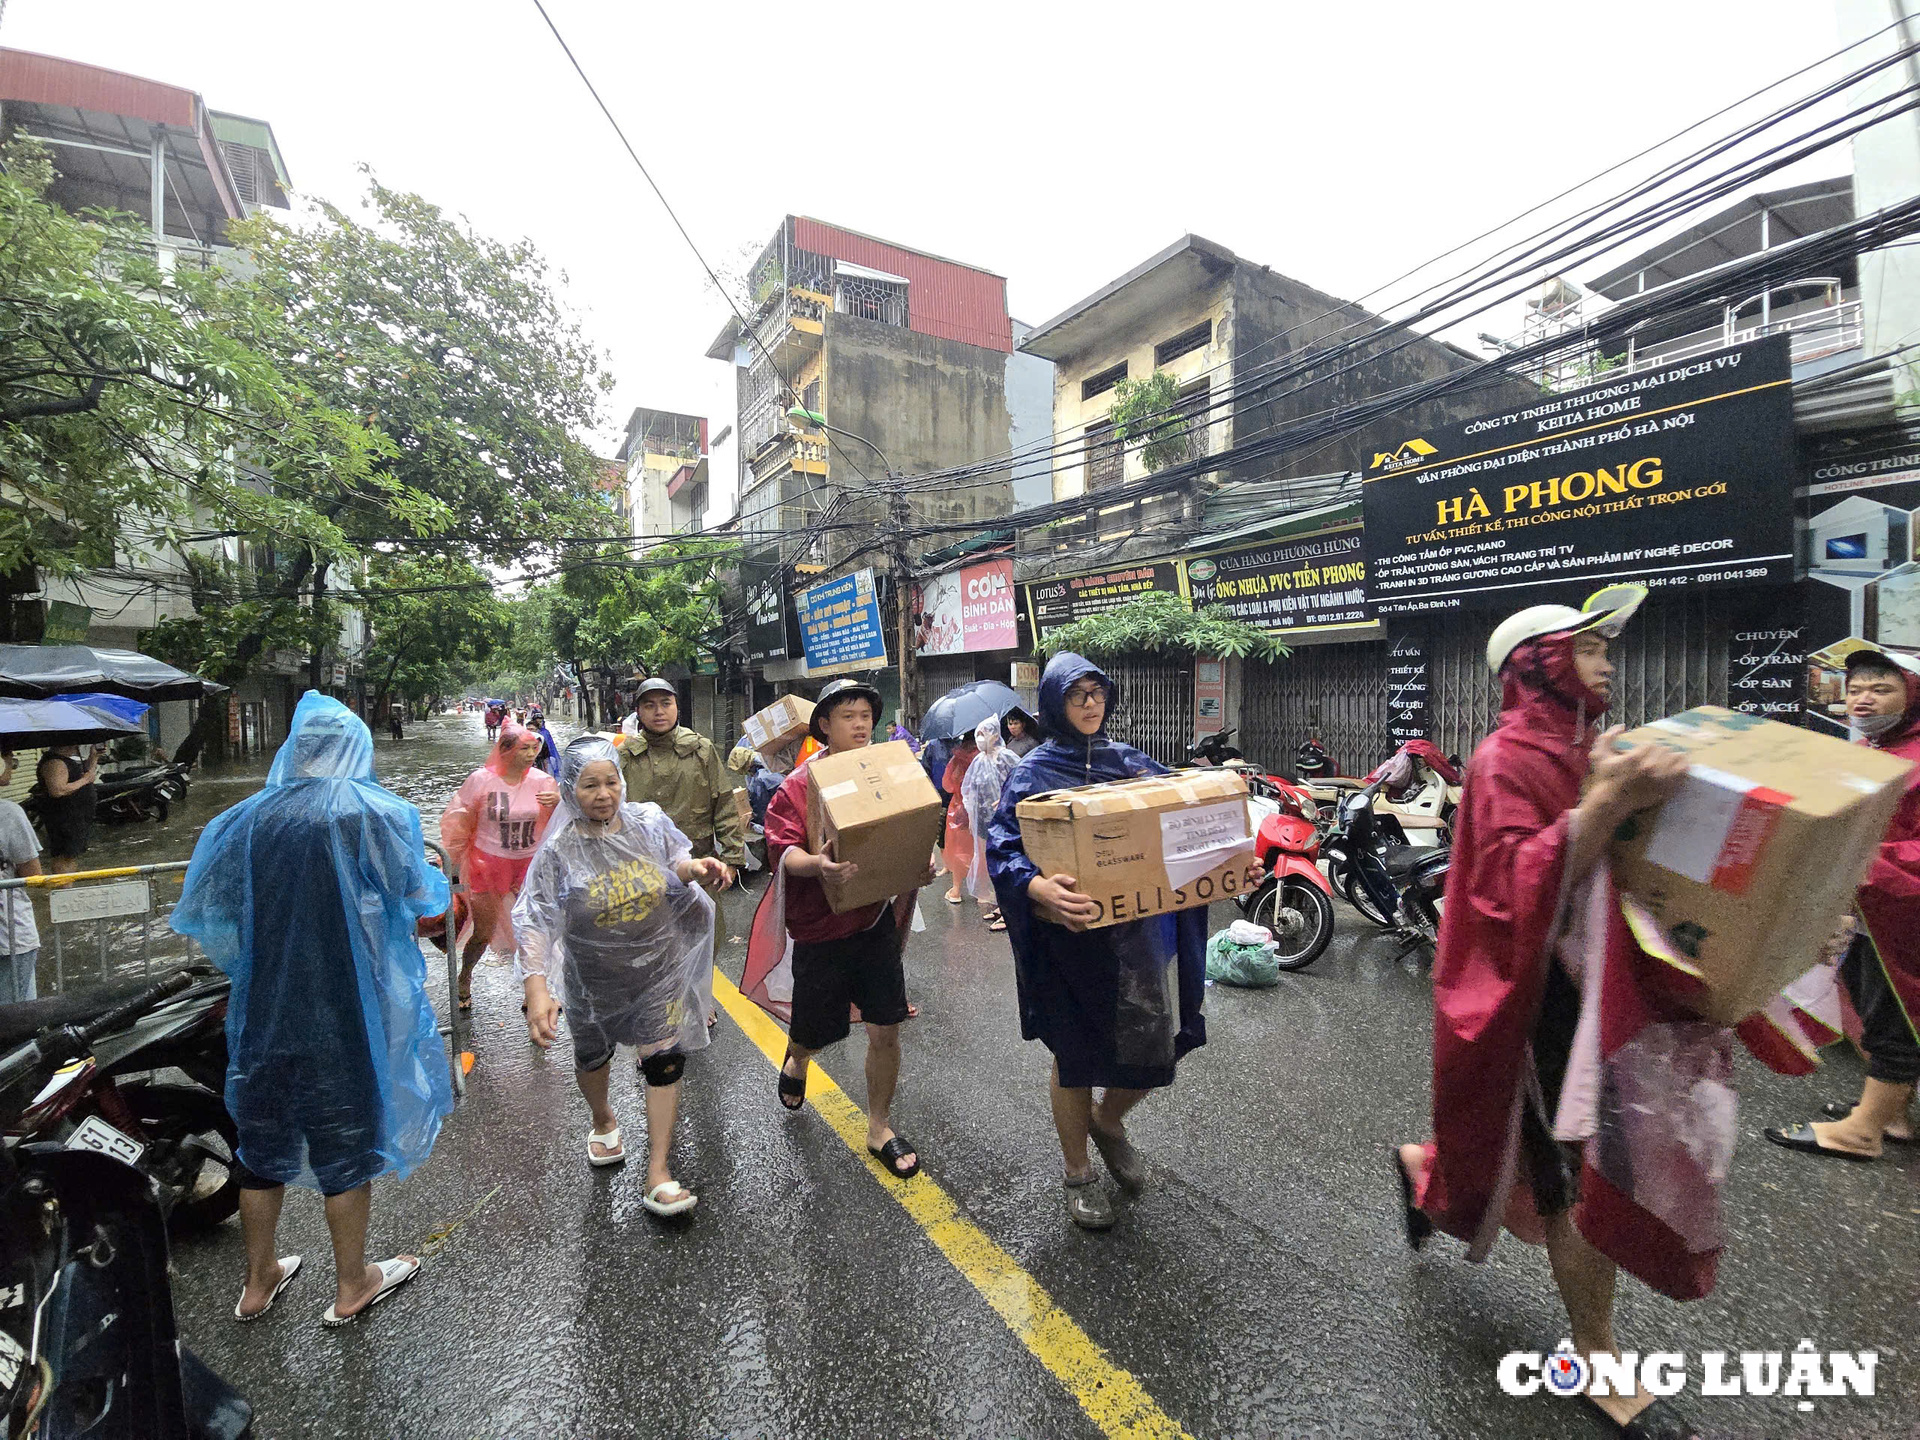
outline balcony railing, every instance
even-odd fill
[[[1630,349],[1624,364],[1607,373],[1632,373],[1682,361],[1697,355],[1776,334],[1789,334],[1792,363],[1798,365],[1862,346],[1864,334],[1860,301],[1852,300],[1821,307],[1766,324],[1738,325],[1730,311],[1722,325],[1666,341],[1645,350]]]

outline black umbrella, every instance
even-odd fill
[[[957,686],[932,704],[924,716],[921,728],[922,740],[957,739],[964,735],[971,735],[980,722],[990,717],[997,717],[1021,704],[1019,694],[1007,685],[997,681],[981,680]]]
[[[144,726],[102,710],[55,699],[39,700],[0,699],[0,750],[34,749],[101,742],[145,734]]]
[[[152,657],[133,651],[94,648],[80,645],[38,645],[0,644],[0,697],[42,699],[77,692],[98,692],[153,703],[161,701],[195,699],[225,691],[226,687],[189,674]]]

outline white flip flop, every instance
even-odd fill
[[[654,1187],[643,1196],[643,1204],[653,1214],[664,1217],[676,1216],[694,1208],[698,1202],[698,1197],[676,1181],[670,1180]],[[678,1188],[682,1193],[678,1199],[663,1201],[658,1198],[661,1192]]]
[[[592,1166],[599,1167],[621,1164],[626,1158],[621,1138],[621,1129],[617,1126],[607,1132],[594,1132],[589,1135],[587,1145],[589,1162]],[[596,1155],[592,1148],[595,1142],[611,1150],[612,1154]]]
[[[396,1257],[379,1262],[383,1282],[372,1298],[359,1310],[347,1316],[338,1315],[335,1305],[329,1305],[321,1317],[323,1326],[334,1328],[352,1324],[420,1272],[422,1262],[417,1259],[407,1262]]]
[[[282,1277],[271,1293],[265,1306],[251,1314],[241,1313],[240,1301],[236,1301],[232,1318],[241,1323],[249,1323],[262,1317],[270,1310],[279,1296],[296,1277],[302,1265],[302,1256],[296,1254],[279,1257],[278,1263],[283,1271]],[[243,1286],[242,1299],[245,1292]]]

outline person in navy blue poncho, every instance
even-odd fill
[[[1124,1116],[1150,1090],[1172,1084],[1178,1058],[1206,1042],[1203,1002],[1207,911],[1199,907],[1093,931],[1084,927],[1098,907],[1066,877],[1044,878],[1024,850],[1016,812],[1019,801],[1041,792],[1164,773],[1163,766],[1136,748],[1108,739],[1104,727],[1116,697],[1113,682],[1088,659],[1064,652],[1049,662],[1040,685],[1040,721],[1049,738],[1028,754],[1008,778],[989,830],[988,867],[1013,945],[1023,1038],[1041,1040],[1054,1056],[1050,1101],[1064,1159],[1067,1210],[1075,1223],[1092,1230],[1110,1227],[1115,1217],[1086,1153],[1090,1137],[1118,1184],[1133,1192],[1146,1182],[1145,1166],[1125,1135]],[[1105,1089],[1098,1105],[1091,1100],[1094,1087]]]

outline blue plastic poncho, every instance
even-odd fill
[[[241,1162],[263,1178],[341,1193],[390,1170],[405,1176],[425,1159],[452,1104],[447,1062],[428,995],[416,923],[448,909],[448,883],[425,859],[419,811],[375,782],[371,733],[336,700],[309,691],[300,702],[263,789],[213,819],[198,840],[171,928],[196,940],[233,982],[227,1020],[229,1063],[225,1099],[238,1127]]]
[[[1121,925],[1076,932],[1040,919],[1027,899],[1027,886],[1040,872],[1024,851],[1015,808],[1022,799],[1046,791],[1167,772],[1167,768],[1132,746],[1076,732],[1066,714],[1065,694],[1075,682],[1092,677],[1107,687],[1109,716],[1117,695],[1110,678],[1079,654],[1063,653],[1050,660],[1040,684],[1040,720],[1050,737],[1027,755],[1008,777],[989,829],[988,868],[1007,922],[1014,953],[1023,1038],[1041,1040],[1056,1057],[1062,1085],[1152,1088],[1172,1083],[1176,1059],[1206,1042],[1203,1014],[1207,912],[1200,907]]]
[[[639,1054],[703,1049],[708,1042],[706,1016],[712,1004],[713,900],[699,887],[680,880],[674,867],[692,857],[690,841],[655,803],[628,803],[622,777],[617,820],[601,825],[584,815],[575,789],[586,766],[606,762],[620,778],[619,754],[608,740],[589,735],[573,742],[562,753],[559,809],[533,858],[512,914],[517,942],[515,979],[540,973],[563,1006],[578,1056],[605,1054],[615,1044],[632,1045]]]

